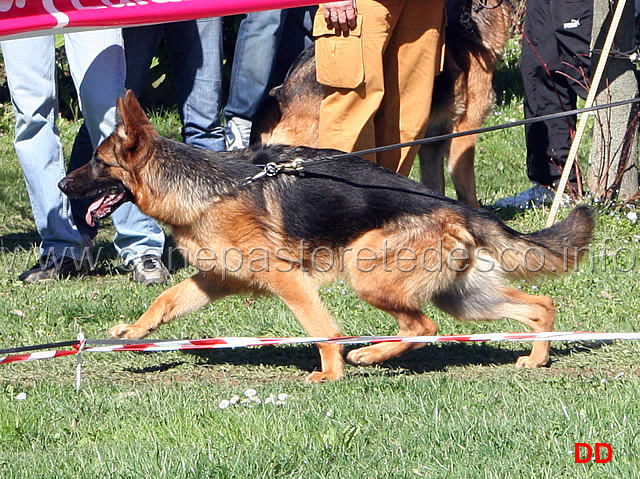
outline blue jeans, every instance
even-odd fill
[[[125,44],[127,69],[126,88],[131,89],[138,96],[142,95],[150,65],[161,41],[164,37],[169,51],[176,92],[176,100],[183,127],[182,132],[184,143],[216,151],[225,151],[224,134],[220,120],[222,85],[222,18],[211,18],[147,26],[124,28],[123,33]]]
[[[1,42],[7,76],[16,118],[14,146],[24,175],[38,233],[42,237],[41,254],[53,254],[57,257],[83,255],[83,248],[91,246],[91,237],[78,229],[73,220],[69,199],[57,188],[57,184],[66,174],[65,160],[56,122],[58,114],[58,101],[55,60],[55,36],[43,36]],[[115,29],[65,34],[65,48],[71,74],[79,96],[81,110],[94,147],[106,138],[114,130],[116,98],[123,94],[125,67],[121,31]],[[115,212],[114,219],[118,233],[115,240],[116,248],[125,262],[151,251],[161,253],[164,246],[164,235],[157,222],[142,214],[133,204],[126,204]]]
[[[286,20],[283,28],[282,39],[279,47],[278,54],[271,73],[271,87],[281,84],[284,80],[289,69],[301,52],[312,45],[314,40],[313,33],[313,23],[316,11],[318,7],[316,5],[307,7],[299,7],[286,10]]]
[[[241,21],[236,42],[228,100],[224,110],[224,115],[227,120],[237,117],[252,121],[269,89],[282,81],[287,68],[304,48],[312,43],[311,36],[305,38],[304,30],[311,32],[313,17],[316,7],[303,7],[292,9],[261,11],[250,13]],[[293,28],[285,29],[288,20]],[[286,65],[285,69],[277,69],[281,65]]]
[[[248,120],[252,120],[269,85],[272,68],[276,57],[282,36],[286,10],[270,10],[250,13],[241,21],[236,42],[232,68],[229,95],[224,111],[225,118],[239,117]]]

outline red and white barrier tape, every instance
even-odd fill
[[[315,5],[322,0],[54,0],[30,0],[26,1],[0,0],[0,36],[2,40],[42,35],[61,34],[101,28],[112,28],[136,25],[144,25],[230,15],[257,11]]]
[[[372,344],[388,342],[432,343],[455,342],[502,342],[557,341],[595,341],[636,340],[640,339],[640,333],[555,332],[544,332],[542,333],[485,333],[466,335],[450,335],[403,337],[395,336],[385,336],[327,337],[295,337],[273,338],[241,337],[222,337],[193,340],[165,340],[154,342],[144,342],[140,341],[128,343],[125,339],[112,344],[90,346],[103,341],[86,340],[77,343],[72,350],[43,351],[27,354],[0,356],[0,364],[52,358],[73,355],[79,352],[112,352],[116,351],[151,352],[186,350],[235,348],[274,345],[306,344],[327,343],[347,345],[356,344]],[[104,341],[111,343],[117,340]]]
[[[44,359],[48,359],[65,356],[73,355],[77,354],[77,350],[63,350],[59,351],[44,351],[33,353],[28,354],[12,355],[8,356],[0,357],[0,364],[6,364],[15,362],[26,361],[30,361]]]

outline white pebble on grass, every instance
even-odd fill
[[[232,396],[229,400],[225,399],[221,400],[218,406],[221,409],[226,409],[233,406],[242,405],[251,408],[260,405],[266,405],[285,406],[289,397],[288,393],[271,394],[264,400],[257,396],[257,391],[251,388],[244,391],[244,398],[237,395]]]

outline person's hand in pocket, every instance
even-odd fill
[[[346,36],[356,27],[357,21],[357,13],[356,0],[342,0],[344,1],[329,2],[323,4],[324,15],[328,28],[334,28],[337,34],[341,33]]]

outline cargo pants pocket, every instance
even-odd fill
[[[334,29],[329,29],[321,12],[315,16],[313,33],[316,38],[315,45],[316,53],[316,73],[318,82],[323,85],[336,88],[355,89],[365,81],[362,39],[361,35],[363,17],[358,15],[356,28],[350,32],[348,36],[337,35]]]

